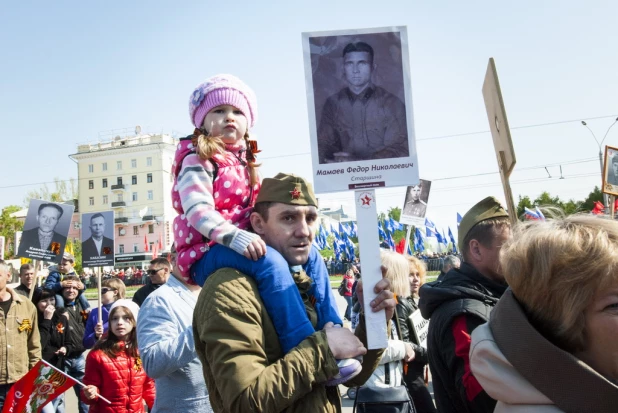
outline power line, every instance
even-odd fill
[[[549,126],[577,122],[581,122],[582,119],[572,119],[570,120],[566,120],[519,126],[511,127],[511,130]],[[434,140],[475,135],[489,133],[489,129],[484,131],[470,132],[457,134],[447,135],[416,139],[416,141]],[[276,159],[299,156],[310,155],[312,152],[301,152],[303,153],[298,153],[265,157],[260,157],[260,160]],[[0,189],[6,189],[24,186],[39,185],[52,184],[57,181],[47,181],[49,182],[26,183],[4,186],[0,186]],[[584,120],[594,120],[610,118],[616,118],[618,115],[606,115],[604,116],[588,117]],[[469,177],[486,175],[499,173],[497,172],[491,172],[476,175],[462,176],[460,177]],[[86,178],[73,179],[77,181],[90,179],[90,177]],[[59,182],[70,182],[71,179],[66,179],[64,180],[59,180]],[[567,163],[557,163],[552,166],[562,165]],[[450,178],[440,178],[443,179],[454,179],[458,177],[452,177]],[[543,165],[543,167],[553,165]],[[162,171],[160,170],[156,170],[153,172]],[[588,160],[580,160],[584,162]]]

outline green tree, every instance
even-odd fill
[[[5,251],[3,259],[11,258],[15,256],[17,248],[14,244],[15,232],[23,230],[23,222],[9,215],[22,209],[21,207],[14,205],[3,208],[0,218],[0,235],[5,237]]]
[[[24,205],[28,206],[31,199],[38,199],[55,202],[59,202],[71,200],[78,198],[77,185],[75,178],[71,178],[68,182],[57,177],[54,177],[54,184],[55,190],[51,191],[47,185],[48,184],[43,184],[43,186],[37,190],[28,191],[24,199]]]
[[[604,202],[602,193],[599,187],[595,186],[594,190],[590,193],[586,199],[581,203],[580,207],[581,211],[593,211],[595,201]]]

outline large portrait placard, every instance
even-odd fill
[[[103,211],[105,212],[87,213],[82,214],[82,267],[114,266],[114,215],[113,211]]]
[[[614,196],[618,196],[618,148],[609,146],[605,147],[604,169],[602,187],[603,188],[602,192]]]
[[[26,219],[24,225],[24,229],[19,244],[17,256],[38,260],[49,261],[59,263],[62,258],[66,244],[70,225],[75,205],[71,205],[33,199],[30,202]]]
[[[405,27],[382,28],[306,33],[302,35],[315,191],[321,193],[381,187],[406,186],[418,181],[417,153],[415,141],[408,54],[407,32]]]
[[[405,200],[401,212],[400,220],[401,224],[420,226],[424,225],[426,213],[431,186],[431,181],[424,180],[420,179],[418,183],[407,187]]]

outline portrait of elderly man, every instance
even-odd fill
[[[348,161],[408,157],[409,151],[405,105],[400,99],[383,88],[373,83],[372,76],[378,66],[374,59],[374,49],[367,42],[355,42],[345,45],[342,56],[343,73],[347,86],[328,98],[323,107],[317,134],[317,139],[320,164]]]
[[[59,222],[63,214],[63,209],[59,206],[53,203],[42,203],[38,208],[36,219],[37,227],[27,230],[23,232],[18,252],[18,256],[26,256],[26,252],[29,247],[55,252],[57,247],[58,254],[66,243],[66,237],[54,231]]]
[[[618,153],[616,153],[610,158],[610,162],[609,167],[607,173],[607,177],[606,181],[610,184],[613,185],[618,186]]]
[[[110,257],[113,253],[113,240],[104,236],[105,228],[106,225],[105,218],[102,213],[93,214],[90,219],[89,228],[91,232],[91,237],[84,241],[82,245],[82,255],[84,260],[89,260],[95,257]]]

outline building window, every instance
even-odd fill
[[[132,159],[131,162],[131,166],[132,168],[136,168],[137,166],[137,161],[136,159]]]
[[[94,206],[94,197],[89,197],[89,204],[90,206]]]
[[[103,179],[102,180],[102,186],[103,188],[107,188],[108,184],[108,180],[105,178]]]
[[[139,235],[139,230],[138,226],[133,226],[133,234],[135,235]]]
[[[107,162],[103,162],[105,163],[102,163],[102,169],[103,171],[107,171]]]
[[[150,242],[149,245],[149,251],[153,251],[154,246],[154,242]]]
[[[123,236],[124,234],[124,232],[123,227],[118,227],[118,234],[119,236]]]
[[[118,185],[122,185],[122,177],[117,177],[117,183]]]
[[[149,189],[147,199],[149,200],[153,200],[153,192],[154,191],[150,190]]]
[[[146,163],[148,167],[152,166],[152,157],[147,157],[146,159]]]
[[[88,171],[89,173],[93,173],[94,169],[94,165],[93,164],[89,164],[88,167]]]
[[[137,184],[137,175],[133,175],[132,178],[132,184],[135,185]]]
[[[78,221],[74,221],[73,224],[73,228],[75,229],[79,229],[80,227],[80,223]]]
[[[119,248],[118,252],[121,254],[123,254],[125,252],[124,249],[124,244],[119,244]]]
[[[150,173],[148,173],[147,176],[147,183],[151,183],[153,182],[152,178],[152,174]]]
[[[107,205],[108,203],[108,195],[103,195],[102,203],[103,205]]]
[[[148,232],[149,234],[153,234],[154,232],[154,224],[149,224],[148,227]]]
[[[89,180],[89,189],[94,189],[94,182],[93,180]]]
[[[137,192],[133,192],[132,195],[132,201],[134,201],[134,202],[138,200],[138,194]]]
[[[123,201],[123,197],[122,193],[121,193],[117,195],[117,200],[118,202],[122,202]]]
[[[122,170],[122,161],[117,161],[117,170]]]
[[[133,252],[139,252],[139,248],[138,244],[134,243],[133,246]]]

